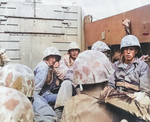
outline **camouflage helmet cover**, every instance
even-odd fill
[[[88,50],[83,52],[82,52],[76,59],[74,63],[72,69],[73,67],[73,71],[74,77],[73,81],[76,85],[79,84],[92,84],[104,82],[109,80],[107,79],[112,75],[114,71],[109,60],[108,59],[103,53],[95,50]]]
[[[102,52],[109,51],[110,49],[107,45],[107,44],[101,41],[98,41],[96,42],[92,45],[91,50],[96,50]]]
[[[0,86],[0,100],[1,98],[0,105],[0,122],[33,122],[33,118],[34,116],[32,107],[31,103],[26,96],[22,93],[14,89],[2,86]]]
[[[14,63],[6,65],[1,69],[0,74],[0,84],[1,86],[5,86],[8,87],[13,88],[23,93],[28,97],[33,97],[34,85],[34,75],[31,69],[28,67],[24,65],[20,64],[12,64]]]

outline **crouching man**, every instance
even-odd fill
[[[73,77],[73,72],[72,67],[75,61],[78,56],[79,52],[80,54],[80,49],[77,43],[75,42],[71,42],[68,47],[68,53],[64,55],[63,59],[60,62],[60,66],[57,71],[56,71],[59,78],[63,80],[63,82],[62,83],[59,91],[58,94],[55,106],[55,108],[60,108],[62,111],[64,104],[65,106],[65,102],[70,99],[70,98],[76,94],[76,90],[74,88],[74,84],[72,83]],[[61,118],[61,115],[60,116]]]
[[[44,52],[43,60],[37,65],[34,71],[34,78],[35,84],[34,97],[33,108],[35,116],[34,120],[37,122],[42,122],[40,121],[49,122],[49,121],[53,122],[57,120],[57,116],[55,112],[52,108],[53,107],[50,107],[55,105],[56,97],[57,99],[57,94],[53,93],[53,90],[56,85],[57,78],[55,74],[55,70],[54,66],[57,61],[58,63],[61,58],[61,56],[57,48],[53,47],[48,47]]]

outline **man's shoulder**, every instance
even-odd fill
[[[116,66],[117,68],[120,63],[121,65],[121,62],[119,61],[117,61],[112,64],[115,69]]]
[[[146,62],[140,59],[137,59],[137,61],[139,65],[148,66]]]
[[[137,63],[137,67],[141,70],[146,71],[144,70],[149,70],[149,66],[148,65],[145,61],[138,59]]]
[[[35,71],[37,69],[45,69],[50,67],[43,61],[42,61],[40,62],[39,62],[34,70]]]

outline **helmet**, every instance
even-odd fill
[[[123,47],[136,46],[141,47],[139,41],[137,37],[133,35],[128,35],[122,38],[124,39],[121,40],[121,44],[120,49],[125,48]]]
[[[104,82],[109,80],[107,79],[112,75],[114,71],[109,60],[108,59],[103,53],[95,50],[87,50],[79,54],[79,55],[76,59],[74,63],[72,69],[73,67],[73,74],[74,78],[73,80],[74,84],[78,85],[79,84],[92,84]]]
[[[8,88],[9,87],[0,86],[0,100],[1,98],[0,107],[0,122],[33,122],[33,120],[34,116],[32,107],[31,103],[26,96],[22,93],[14,89]]]
[[[8,87],[13,88],[23,93],[28,97],[33,97],[34,85],[34,75],[31,69],[28,67],[24,65],[20,64],[12,64],[14,63],[6,65],[1,69],[0,74],[0,86],[4,86]]]
[[[46,50],[44,51],[44,55],[43,59],[47,57],[48,56],[53,55],[58,56],[58,62],[61,58],[61,56],[58,49],[55,47],[50,47],[46,48]]]
[[[91,50],[96,50],[102,52],[109,51],[110,49],[105,43],[101,41],[96,41],[98,42],[95,42],[92,46]]]
[[[68,52],[72,49],[78,49],[80,52],[80,49],[77,43],[75,42],[71,42],[68,47]]]

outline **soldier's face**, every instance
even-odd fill
[[[76,59],[79,53],[79,50],[77,49],[72,49],[71,51],[70,49],[70,53],[69,51],[70,56],[72,59]]]
[[[134,61],[135,57],[135,56],[137,53],[137,51],[135,47],[125,47],[123,50],[123,55],[125,59],[125,63],[128,63],[126,64],[131,63]]]
[[[55,64],[56,60],[56,56],[50,56],[47,61],[51,67],[52,66]]]

